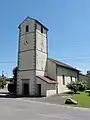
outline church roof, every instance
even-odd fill
[[[79,72],[80,70],[77,69],[67,64],[54,59],[50,58],[47,58],[56,64],[60,66],[74,70]]]
[[[56,81],[52,79],[45,76],[36,76],[45,82],[46,82],[50,84],[56,84]]]

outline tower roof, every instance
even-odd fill
[[[37,23],[39,23],[41,25],[48,31],[48,28],[44,26],[41,22],[33,18],[31,18],[28,16],[25,20],[21,22],[22,23],[17,27],[20,28],[21,24],[25,21],[28,19],[33,20]]]

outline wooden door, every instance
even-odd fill
[[[37,84],[38,96],[41,96],[41,84]]]
[[[23,86],[23,95],[25,96],[29,96],[29,84],[28,83],[24,83]]]

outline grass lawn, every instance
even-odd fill
[[[78,107],[78,106],[81,107],[85,107],[90,108],[90,98],[89,93],[84,92],[80,92],[80,94],[72,94],[74,95],[70,94],[64,94],[69,96],[70,96],[70,97],[78,102],[78,104],[76,105],[72,105]]]

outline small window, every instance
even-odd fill
[[[65,85],[65,76],[63,74],[63,85]]]
[[[71,83],[72,81],[72,75],[71,77]]]
[[[43,27],[41,25],[41,33],[43,33]]]
[[[29,32],[29,26],[27,24],[26,28],[26,32]]]

